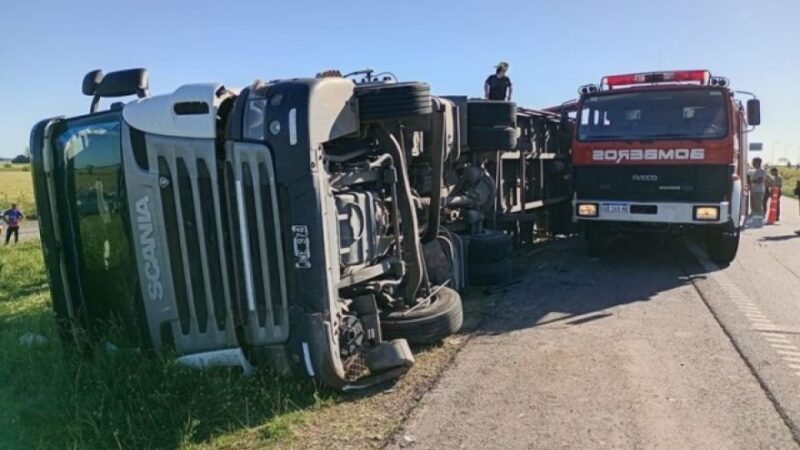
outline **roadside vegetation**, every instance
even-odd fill
[[[234,369],[199,371],[178,366],[167,357],[159,358],[107,345],[97,345],[88,357],[65,351],[57,335],[39,241],[33,241],[0,248],[0,356],[0,449],[68,448],[81,449],[118,448],[122,449],[179,448],[203,449],[242,448],[380,448],[398,428],[401,422],[466,340],[464,335],[452,337],[440,346],[417,350],[417,366],[390,389],[380,389],[353,397],[319,388],[309,381],[295,378],[278,378],[264,370],[247,379]],[[474,291],[466,306],[467,326],[472,328],[487,306],[488,298]]]
[[[4,210],[14,203],[31,219],[36,218],[36,209],[34,198],[30,167],[28,164],[13,164],[9,162],[2,162],[0,165],[0,210]]]
[[[780,173],[783,178],[783,183],[782,194],[787,196],[794,197],[798,197],[794,194],[794,190],[800,180],[800,169],[793,169],[782,167],[777,167]]]

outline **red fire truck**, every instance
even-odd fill
[[[731,90],[728,79],[712,75],[708,70],[687,70],[628,74],[603,77],[600,86],[592,84],[580,87],[573,144],[574,217],[584,229],[591,254],[601,254],[607,246],[609,235],[628,231],[702,229],[705,233],[710,258],[718,263],[727,264],[736,256],[739,238],[747,212],[747,133],[760,123],[760,104],[753,94]],[[744,105],[735,94],[750,96]]]

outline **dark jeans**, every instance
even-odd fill
[[[18,242],[19,228],[20,227],[11,227],[9,226],[6,232],[6,237],[5,242],[6,246],[9,242],[13,233],[14,236],[14,242],[16,243]]]

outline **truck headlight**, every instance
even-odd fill
[[[598,217],[598,205],[595,203],[577,203],[577,215],[580,217]]]
[[[720,214],[720,210],[718,206],[694,206],[694,219],[700,221],[715,221],[719,220]]]

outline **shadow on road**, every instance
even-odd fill
[[[773,236],[765,236],[760,238],[759,241],[765,242],[784,241],[793,239],[800,238],[800,234],[796,233],[794,234],[788,234]]]
[[[497,293],[501,298],[495,309],[477,330],[478,334],[496,335],[534,327],[573,327],[609,318],[614,314],[613,308],[630,303],[650,301],[657,294],[691,282],[683,270],[686,263],[693,260],[686,247],[686,238],[661,238],[656,235],[641,235],[618,238],[614,240],[608,253],[600,258],[588,258],[582,238],[576,237],[555,242],[531,258],[520,258],[517,263],[518,282]]]

